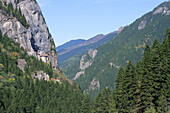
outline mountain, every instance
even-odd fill
[[[64,77],[62,72],[58,69],[58,65],[56,48],[54,44],[53,40],[49,32],[39,6],[35,0],[0,0],[0,113],[9,112],[13,113],[17,112],[46,113],[54,113],[52,112],[65,113],[70,112],[77,113],[81,112],[82,109],[79,108],[84,100],[85,97],[81,89],[78,85]]]
[[[60,53],[60,50],[69,48],[70,47],[77,45],[84,42],[85,41],[87,40],[82,39],[78,39],[76,40],[72,40],[61,45],[57,47],[56,46],[56,51],[57,49],[58,53]]]
[[[3,35],[6,34],[12,39],[16,42],[18,42],[22,48],[23,47],[26,50],[29,55],[32,55],[38,58],[43,60],[44,62],[49,63],[51,62],[53,68],[58,69],[58,59],[54,42],[51,35],[50,34],[44,18],[42,14],[41,10],[38,4],[35,0],[2,0],[0,10],[0,28],[1,30]]]
[[[156,39],[161,42],[162,42],[167,28],[169,28],[170,26],[169,19],[170,21],[170,1],[168,1],[161,4],[152,11],[144,15],[140,18],[136,20],[131,24],[130,25],[125,27],[123,31],[117,36],[113,39],[107,43],[99,47],[95,50],[95,58],[90,57],[89,53],[86,54],[79,58],[84,62],[77,62],[77,64],[72,64],[76,67],[71,71],[66,70],[68,75],[74,74],[71,79],[75,79],[75,82],[81,85],[81,86],[84,91],[89,93],[89,95],[93,96],[93,97],[97,95],[97,93],[104,89],[105,87],[109,87],[112,91],[115,87],[116,73],[117,73],[119,68],[121,67],[125,67],[126,63],[130,60],[134,65],[137,61],[141,60],[143,55],[144,49],[147,44],[152,45],[154,40]],[[84,68],[81,67],[83,66]]]
[[[110,40],[115,36],[117,35],[118,31],[117,31],[110,33],[106,35],[100,34],[87,40],[82,43],[66,48],[58,51],[58,61],[61,66],[63,62],[76,55],[81,55],[85,53],[90,49],[95,49],[95,48],[100,46],[101,45],[102,45]]]

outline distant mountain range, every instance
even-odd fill
[[[104,44],[115,37],[118,33],[120,31],[117,31],[110,33],[106,35],[100,34],[87,40],[80,39],[76,40],[72,40],[58,47],[57,46],[58,53],[58,57],[59,65],[61,66],[63,62],[67,60],[76,55],[80,55],[85,54],[88,50],[97,48],[98,47]]]
[[[90,51],[80,57],[80,61],[74,63],[70,65],[66,65],[63,67],[65,74],[72,79],[74,79],[76,83],[80,84],[83,90],[88,93],[92,96],[95,96],[106,87],[108,87],[112,89],[112,91],[115,87],[115,83],[117,72],[120,67],[125,67],[126,63],[130,61],[134,64],[138,61],[142,59],[145,46],[148,44],[151,46],[156,38],[159,42],[162,42],[165,34],[166,34],[166,29],[170,28],[170,1],[168,1],[161,4],[152,11],[144,15],[140,18],[136,20],[131,24],[123,29],[123,31],[107,43],[99,47],[94,51]],[[79,52],[78,50],[74,52]],[[94,56],[96,57],[91,57]]]
[[[87,40],[82,39],[78,39],[76,40],[72,40],[61,45],[57,47],[56,48],[57,51],[60,51],[67,48],[77,45],[84,42],[85,41]]]

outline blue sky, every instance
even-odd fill
[[[40,6],[50,31],[55,41],[56,46],[58,46],[70,40],[75,39],[88,39],[98,34],[106,34],[113,31],[117,30],[119,27],[128,25],[144,14],[150,11],[165,0],[37,0]]]

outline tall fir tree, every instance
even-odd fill
[[[135,108],[136,104],[135,101],[137,97],[136,98],[135,93],[137,89],[137,83],[136,72],[134,67],[132,63],[131,62],[130,60],[129,63],[126,65],[125,72],[124,80],[123,89],[124,90],[126,91],[127,99],[126,97],[127,100],[123,102],[127,103],[127,104],[126,108],[124,112],[129,112],[133,111],[136,107]]]
[[[124,76],[124,69],[121,67],[118,72],[116,82],[116,89],[115,93],[116,107],[120,113],[123,109],[124,107],[124,105],[123,107],[124,103],[123,99],[125,95],[125,90],[124,92],[123,87],[124,83],[123,85],[124,80],[123,82]]]
[[[152,95],[153,91],[153,75],[152,77],[150,70],[151,72],[151,66],[150,49],[149,45],[146,45],[146,47],[144,51],[144,54],[142,62],[143,62],[143,73],[141,81],[142,82],[141,87],[141,97],[143,109],[142,112],[144,112],[146,108],[150,108],[153,104],[153,99],[154,99]]]

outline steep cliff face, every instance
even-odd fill
[[[16,42],[18,42],[23,48],[27,50],[28,54],[31,55],[35,56],[40,59],[41,59],[45,62],[50,63],[50,61],[53,67],[53,68],[58,69],[58,64],[57,53],[55,49],[56,48],[52,38],[48,30],[48,28],[42,15],[41,10],[39,6],[35,0],[18,0],[18,2],[15,1],[17,0],[2,0],[3,4],[5,1],[7,4],[12,3],[13,7],[16,8],[21,9],[21,13],[25,16],[26,21],[28,22],[29,26],[28,28],[24,27],[15,17],[7,14],[0,13],[0,28],[2,32],[2,34],[6,34]]]
[[[95,56],[96,58],[97,52],[96,48],[95,50],[92,50],[92,49],[88,51],[88,54],[82,55],[80,62],[80,67],[79,67],[81,71],[76,73],[75,78],[74,76],[73,80],[79,79],[78,78],[85,73],[85,69],[92,65],[92,64],[93,63]]]

